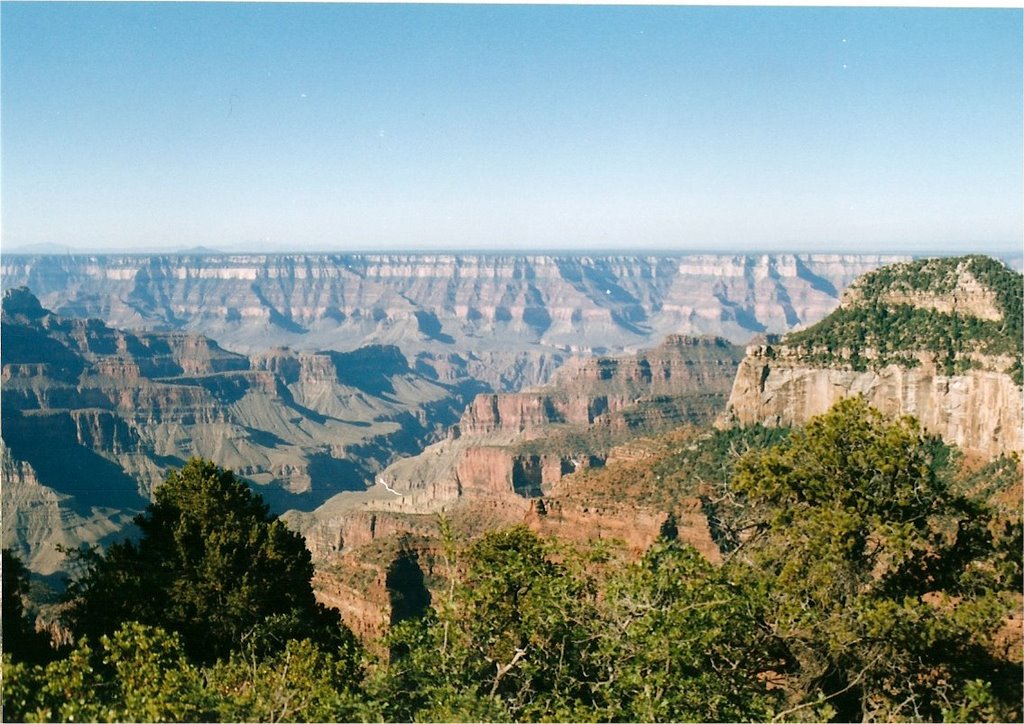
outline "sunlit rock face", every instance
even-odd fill
[[[1006,373],[987,370],[969,370],[961,374],[945,375],[936,367],[934,355],[922,353],[917,367],[910,369],[893,364],[876,371],[857,371],[810,365],[790,349],[755,344],[750,347],[739,369],[729,401],[728,416],[738,424],[799,425],[825,412],[842,397],[860,394],[873,406],[889,416],[914,415],[925,430],[959,446],[966,451],[988,457],[1024,450],[1024,392]]]
[[[899,314],[901,310],[922,310],[937,315],[916,324],[937,326],[939,317],[958,320],[956,329],[988,329],[957,353],[916,341],[906,328],[899,331],[903,339],[895,350],[893,336],[852,344],[846,341],[837,349],[823,350],[821,340],[809,347],[794,334],[778,343],[750,345],[739,367],[722,424],[800,425],[823,413],[844,396],[859,395],[888,416],[913,415],[924,429],[971,454],[987,457],[1024,451],[1024,388],[1014,378],[1014,368],[1020,365],[1020,343],[1013,317],[1019,320],[1021,277],[981,257],[955,257],[894,265],[859,279],[844,291],[840,309],[821,323],[826,327],[842,314],[868,310],[868,317]],[[863,315],[854,327],[863,341],[870,325]],[[986,352],[986,342],[1000,341],[999,353]],[[989,264],[988,275],[980,273],[979,259]],[[969,332],[953,332],[970,340]]]

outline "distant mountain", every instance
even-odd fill
[[[5,292],[0,327],[2,398],[3,546],[14,548],[36,572],[53,573],[64,559],[55,546],[100,542],[124,528],[133,513],[142,509],[166,472],[196,454],[207,457],[260,485],[264,496],[278,512],[291,508],[310,510],[340,490],[360,490],[372,483],[374,473],[399,454],[415,453],[445,430],[479,386],[447,385],[413,370],[397,347],[372,346],[345,353],[333,351],[310,353],[277,348],[249,356],[226,351],[204,336],[174,332],[126,332],[94,319],[70,319],[50,313],[25,287]]]
[[[3,254],[28,255],[56,255],[73,253],[75,251],[72,247],[64,245],[52,243],[39,243],[3,248]]]
[[[741,366],[728,404],[732,418],[742,423],[799,424],[829,408],[837,399],[852,394],[864,394],[875,407],[892,414],[911,414],[919,418],[924,428],[971,452],[987,456],[1024,449],[1022,366],[1024,359],[1024,277],[998,261],[981,255],[920,260],[885,267],[863,276],[846,290],[841,307],[817,324],[784,337],[780,343],[752,344]]]

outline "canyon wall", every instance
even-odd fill
[[[923,429],[957,445],[967,452],[989,457],[1005,453],[1024,451],[1024,391],[1004,372],[969,370],[961,374],[945,375],[939,371],[933,354],[921,352],[918,356],[918,365],[912,368],[892,364],[877,370],[860,371],[812,366],[806,363],[798,352],[781,346],[752,345],[739,368],[728,406],[729,418],[740,424],[799,425],[825,412],[838,400],[851,395],[863,395],[870,404],[889,416],[911,415],[917,418]]]
[[[0,337],[4,546],[14,548],[34,572],[49,574],[59,570],[65,557],[56,547],[96,543],[117,532],[149,502],[153,490],[171,467],[180,467],[189,457],[202,455],[254,482],[276,513],[292,508],[311,510],[341,490],[365,490],[378,470],[398,456],[414,453],[446,431],[478,386],[446,385],[415,371],[397,347],[378,345],[347,352],[300,352],[278,348],[247,356],[225,350],[201,335],[177,332],[126,332],[94,320],[69,319],[48,312],[26,289],[10,289],[4,296]]]
[[[115,327],[199,332],[231,350],[247,353],[283,345],[302,350],[349,350],[372,344],[396,345],[423,371],[430,370],[439,381],[450,381],[453,375],[479,380],[498,391],[544,382],[567,358],[656,346],[667,334],[714,335],[745,343],[753,334],[779,332],[820,319],[837,305],[840,291],[857,276],[899,257],[871,255],[694,255],[576,256],[459,254],[262,255],[4,256],[0,263],[0,283],[6,288],[27,285],[47,307],[64,316],[100,318]]]
[[[743,349],[720,338],[697,338],[671,334],[660,346],[631,355],[593,358],[570,363],[547,385],[516,393],[482,393],[473,398],[446,439],[428,446],[419,454],[397,460],[376,475],[376,487],[364,493],[342,493],[313,512],[288,518],[291,525],[302,531],[317,559],[323,560],[375,539],[385,530],[393,534],[427,515],[462,510],[484,511],[503,524],[526,521],[538,529],[567,530],[577,523],[589,519],[594,536],[615,537],[630,531],[627,540],[652,541],[666,515],[661,512],[583,510],[578,500],[552,501],[548,496],[560,480],[581,471],[602,466],[618,441],[690,424],[709,424],[724,407]],[[551,502],[551,516],[537,514],[536,500]]]

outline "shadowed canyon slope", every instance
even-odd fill
[[[816,325],[785,337],[780,343],[751,345],[740,367],[729,401],[727,419],[743,424],[758,422],[771,425],[802,424],[846,396],[859,393],[886,415],[915,415],[924,429],[969,452],[985,457],[1024,450],[1024,390],[1022,380],[1024,277],[986,256],[926,260],[889,266],[864,276],[848,288],[840,308]]]
[[[857,276],[900,257],[833,255],[546,256],[409,254],[315,255],[279,254],[271,255],[153,256],[5,256],[0,275],[4,287],[28,286],[47,307],[64,316],[99,318],[118,328],[196,331],[215,340],[224,348],[244,353],[284,345],[300,350],[349,350],[371,344],[397,344],[416,368],[449,383],[455,375],[481,380],[496,390],[512,390],[544,382],[565,359],[574,354],[599,354],[655,346],[668,334],[713,335],[743,343],[759,332],[781,332],[820,319],[836,306],[841,290]]]
[[[169,467],[179,466],[191,456],[205,456],[261,485],[263,495],[279,512],[289,508],[311,509],[340,490],[363,489],[376,470],[397,455],[414,453],[453,422],[476,387],[449,386],[415,372],[395,346],[372,346],[349,352],[301,353],[279,348],[246,356],[224,350],[201,335],[176,332],[124,332],[96,320],[67,319],[50,313],[24,288],[5,292],[2,322],[2,438],[4,546],[13,546],[36,572],[53,573],[63,559],[54,546],[98,541],[122,528],[131,513],[144,507]]]

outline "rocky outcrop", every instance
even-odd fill
[[[571,497],[555,497],[534,500],[525,521],[528,526],[542,534],[573,542],[591,542],[602,539],[620,541],[635,555],[642,555],[662,534],[668,520],[668,514],[664,511],[647,510],[631,505],[605,506],[579,502]],[[721,562],[721,553],[711,534],[707,519],[697,498],[680,501],[681,514],[673,520],[677,540],[692,546],[709,560],[715,562]]]
[[[933,354],[920,353],[916,368],[889,365],[879,370],[858,371],[807,365],[797,351],[778,346],[752,345],[740,366],[728,405],[728,418],[740,424],[799,425],[826,411],[838,400],[851,395],[863,395],[871,405],[891,416],[914,415],[924,429],[969,452],[989,457],[1024,449],[1024,391],[1004,372],[969,370],[959,375],[944,375],[939,372]]]
[[[314,552],[322,561],[375,538],[382,525],[410,526],[410,520],[441,512],[487,509],[507,523],[530,519],[531,501],[543,500],[562,479],[581,471],[603,466],[613,438],[676,427],[680,424],[710,422],[723,408],[742,350],[724,340],[673,335],[658,347],[629,356],[596,358],[567,366],[550,385],[525,392],[477,395],[446,439],[425,448],[420,454],[397,460],[376,475],[374,489],[361,494],[343,493],[308,515],[292,518],[290,523],[305,534]],[[605,537],[634,530],[637,541],[655,536],[666,515],[655,510],[637,518],[636,512],[618,511],[619,523],[606,511],[581,511],[565,500],[545,525],[588,525]],[[605,442],[588,443],[589,435]]]
[[[883,268],[855,281],[844,294],[841,307],[815,327],[789,335],[779,343],[750,345],[739,368],[723,423],[798,425],[825,411],[841,398],[859,394],[885,414],[916,416],[924,430],[979,456],[990,457],[1024,450],[1024,389],[1021,385],[1023,283],[1020,275],[983,256],[924,260]]]
[[[621,357],[597,357],[569,362],[548,386],[532,391],[478,395],[469,406],[452,432],[453,436],[512,435],[531,438],[552,425],[562,424],[588,426],[600,421],[621,425],[628,424],[622,413],[642,401],[702,393],[710,395],[724,393],[731,384],[740,357],[738,348],[723,339],[670,335],[656,348]]]
[[[657,348],[618,358],[602,357],[574,364],[565,368],[549,386],[522,393],[480,394],[470,403],[447,440],[427,448],[420,455],[398,461],[378,475],[378,482],[401,495],[392,504],[411,508],[428,506],[462,497],[477,498],[515,494],[530,498],[574,470],[602,463],[602,457],[569,442],[533,451],[522,449],[523,442],[538,441],[571,430],[585,432],[599,427],[605,434],[626,433],[633,427],[664,428],[688,422],[710,421],[722,408],[740,357],[740,349],[724,340],[673,335]]]

